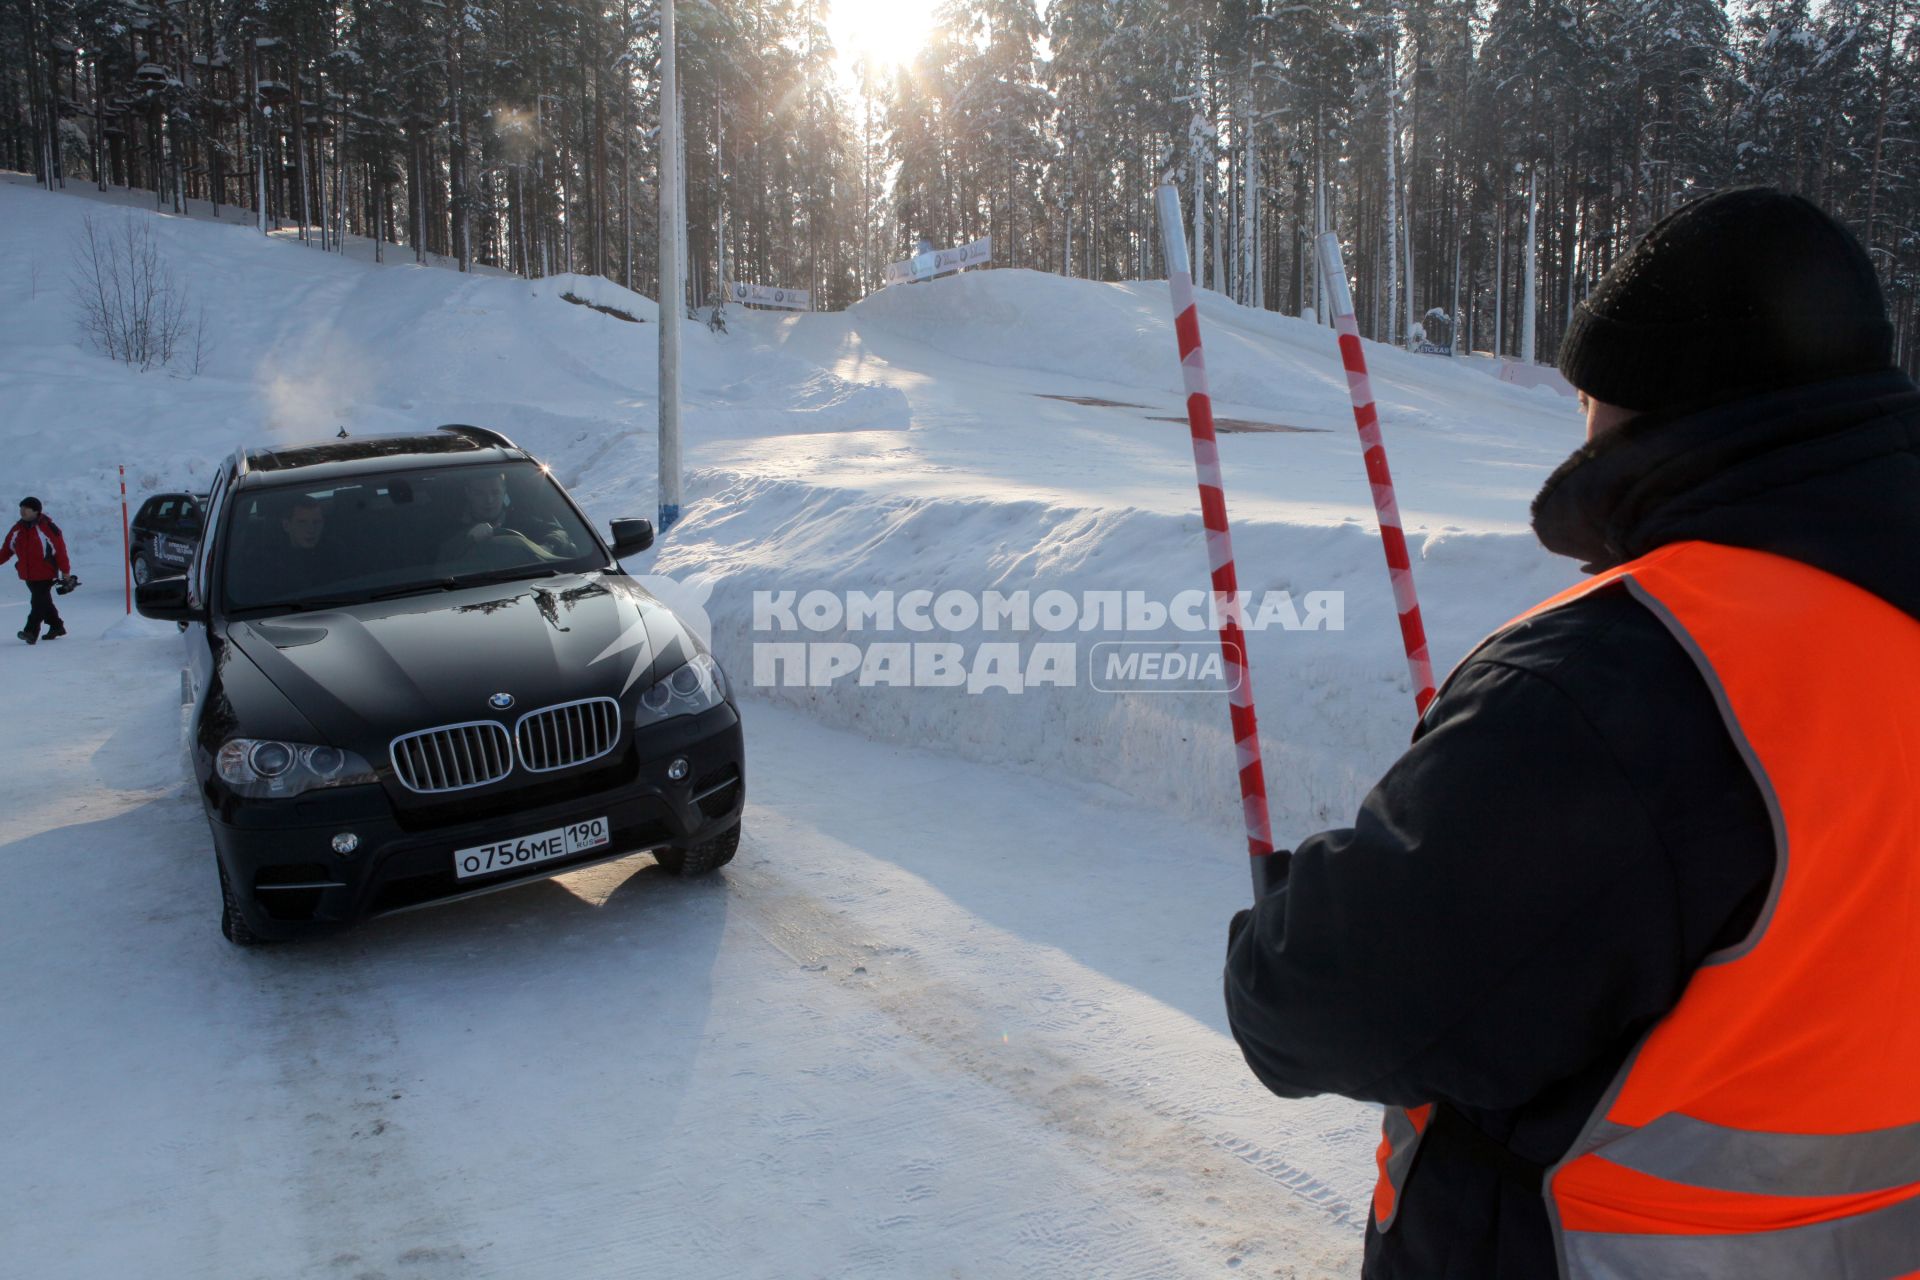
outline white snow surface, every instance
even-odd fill
[[[72,636],[7,653],[0,702],[14,731],[0,759],[0,856],[13,881],[0,915],[1,1132],[0,1272],[31,1276],[1113,1276],[1354,1274],[1371,1181],[1376,1112],[1338,1099],[1281,1103],[1253,1082],[1226,1032],[1217,981],[1227,918],[1246,897],[1225,702],[1216,694],[1111,694],[1077,683],[1022,691],[754,684],[757,641],[875,639],[846,629],[785,636],[754,630],[754,591],[1176,592],[1205,587],[1207,566],[1164,282],[1104,285],[1021,271],[982,271],[883,292],[838,315],[730,314],[728,334],[685,325],[686,517],[633,571],[674,577],[705,608],[746,717],[751,797],[740,858],[708,882],[672,881],[645,854],[520,890],[373,923],[326,942],[237,953],[218,937],[211,849],[184,769],[174,628],[122,617],[118,465],[131,494],[200,485],[234,446],[472,422],[501,429],[548,462],[596,520],[654,513],[657,307],[605,280],[512,277],[324,254],[291,238],[0,178],[0,437],[10,482],[62,521],[86,587],[63,600]],[[1332,331],[1202,294],[1203,339],[1221,418],[1253,425],[1219,441],[1243,589],[1344,592],[1344,630],[1255,632],[1250,653],[1278,841],[1342,822],[1406,739],[1412,699]],[[1503,620],[1577,576],[1526,532],[1526,502],[1580,435],[1569,401],[1454,362],[1367,346],[1438,669]],[[67,283],[71,235],[85,217],[147,219],[209,323],[203,370],[129,371],[84,347]],[[1109,633],[989,635],[935,630],[883,639],[1089,643]],[[0,601],[18,618],[26,593],[6,571]],[[640,317],[633,324],[560,299],[563,292]]]

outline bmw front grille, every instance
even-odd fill
[[[596,760],[611,753],[618,744],[622,720],[620,705],[613,697],[598,697],[549,706],[525,713],[516,721],[512,734],[497,720],[475,721],[423,730],[393,739],[390,749],[396,777],[407,789],[424,795],[471,789],[503,780],[517,765],[533,773],[552,772]]]
[[[445,793],[483,786],[504,779],[513,769],[512,745],[507,729],[496,721],[476,721],[424,730],[394,739],[389,749],[397,779],[408,789],[421,794]]]
[[[622,717],[618,701],[608,696],[554,705],[526,713],[516,722],[515,737],[521,764],[531,772],[548,772],[585,763],[609,754],[618,743]]]

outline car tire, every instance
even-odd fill
[[[221,933],[234,946],[246,948],[260,945],[265,941],[250,929],[238,908],[235,896],[226,869],[216,859],[222,896]]]
[[[741,833],[741,824],[737,822],[725,831],[692,845],[663,847],[655,852],[656,861],[662,869],[673,875],[683,877],[695,877],[709,874],[732,860],[737,851]]]
[[[151,567],[144,552],[136,551],[133,556],[131,566],[132,580],[136,587],[145,585],[151,580],[153,575]]]

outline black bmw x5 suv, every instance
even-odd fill
[[[418,435],[361,438],[237,453],[221,466],[206,502],[205,530],[186,575],[143,584],[137,602],[145,617],[188,622],[192,762],[215,844],[225,936],[239,945],[289,938],[518,884],[649,849],[670,873],[703,874],[731,860],[739,839],[744,783],[741,725],[723,671],[683,622],[619,568],[618,559],[652,545],[646,520],[615,520],[609,547],[544,467],[499,433],[460,425]]]

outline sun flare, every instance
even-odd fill
[[[883,74],[911,60],[929,40],[933,26],[933,16],[938,0],[831,0],[827,22],[840,62],[851,71],[862,59],[870,59]]]

